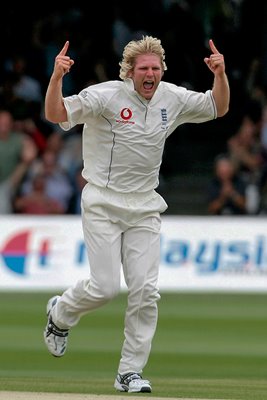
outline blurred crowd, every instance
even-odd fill
[[[212,84],[210,73],[202,61],[209,52],[208,41],[212,36],[218,49],[223,49],[231,88],[231,110],[228,118],[235,131],[225,142],[225,146],[214,162],[213,176],[208,189],[208,212],[212,214],[246,214],[267,213],[267,110],[266,87],[267,78],[264,42],[266,15],[266,5],[262,1],[234,0],[157,0],[135,1],[130,11],[123,0],[90,2],[89,6],[75,5],[60,7],[37,7],[29,12],[23,4],[13,8],[6,6],[0,27],[1,48],[0,79],[0,214],[18,213],[23,214],[80,214],[80,196],[85,183],[81,175],[82,165],[82,127],[78,126],[67,133],[45,120],[43,107],[46,89],[53,67],[55,58],[66,40],[70,40],[70,55],[76,61],[73,69],[64,79],[64,95],[77,93],[86,86],[111,79],[119,79],[119,64],[124,46],[129,40],[141,38],[146,33],[160,38],[166,53],[167,70],[164,79],[187,88],[201,91],[207,90]]]
[[[267,214],[267,148],[266,144],[267,122],[267,107],[264,101],[262,108],[256,101],[257,109],[257,113],[248,113],[244,115],[240,124],[237,130],[226,142],[225,151],[215,157],[213,175],[208,188],[208,212],[213,215],[246,215]],[[252,111],[252,105],[249,111]]]

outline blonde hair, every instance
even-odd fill
[[[122,56],[122,60],[119,64],[121,68],[120,69],[119,77],[123,80],[127,78],[128,74],[134,67],[136,57],[142,54],[148,54],[148,53],[157,55],[160,59],[163,71],[168,70],[165,61],[165,52],[161,44],[160,40],[151,36],[143,36],[143,38],[139,40],[133,40],[128,43],[124,48],[123,54]]]

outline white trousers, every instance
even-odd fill
[[[162,197],[154,191],[148,193],[120,194],[105,188],[100,188],[88,183],[82,192],[82,220],[85,243],[88,253],[90,268],[90,274],[87,279],[78,281],[75,285],[64,292],[52,313],[52,319],[59,328],[71,328],[77,324],[81,316],[105,304],[115,297],[120,291],[121,265],[128,290],[128,302],[125,317],[124,342],[122,348],[118,370],[121,374],[129,372],[141,372],[146,364],[150,353],[152,340],[156,329],[158,315],[157,302],[160,297],[157,286],[160,258],[160,228],[161,224],[160,213],[166,210],[167,206]]]

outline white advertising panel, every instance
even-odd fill
[[[159,280],[159,289],[164,290],[205,291],[209,290],[238,291],[267,291],[267,220],[263,217],[194,217],[166,216],[162,215],[161,242],[161,258]],[[75,283],[78,279],[89,276],[90,268],[84,244],[80,216],[55,216],[51,217],[15,216],[0,216],[0,290],[45,290],[64,289]],[[126,287],[122,277],[122,290]]]

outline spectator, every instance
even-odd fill
[[[13,199],[19,186],[28,168],[37,155],[37,150],[33,141],[21,132],[17,132],[13,130],[14,122],[12,114],[7,110],[0,110],[0,214],[7,214],[13,212]]]
[[[228,142],[228,148],[232,161],[235,163],[238,173],[246,183],[246,195],[247,211],[251,214],[256,214],[259,209],[259,205],[260,195],[259,191],[260,179],[264,163],[263,152],[263,148],[260,139],[260,120],[254,120],[250,115],[245,115],[242,120],[241,124],[236,134],[231,137]]]
[[[14,119],[19,119],[27,113],[28,106],[27,102],[23,99],[17,96],[14,91],[14,78],[13,73],[9,72],[3,75],[4,78],[0,88],[0,108],[9,110],[12,115]]]
[[[38,155],[42,154],[45,151],[46,147],[46,138],[36,125],[34,121],[31,117],[28,117],[23,119],[14,121],[14,126],[19,130],[24,133],[32,139],[36,146],[38,151]]]
[[[208,189],[208,213],[214,215],[233,215],[246,214],[246,200],[245,191],[246,187],[243,181],[236,172],[234,164],[227,154],[223,154],[216,157],[214,164],[214,175]]]
[[[64,210],[63,206],[56,200],[50,197],[46,193],[46,176],[42,174],[38,174],[34,176],[32,183],[32,189],[29,193],[20,196],[16,198],[14,205],[15,210],[20,213],[27,214],[35,214],[39,215],[54,214],[63,214]]]
[[[73,188],[70,181],[69,177],[66,172],[62,169],[58,163],[56,154],[50,150],[46,150],[42,155],[41,159],[37,160],[32,165],[28,172],[28,175],[22,187],[22,194],[27,194],[31,192],[33,187],[33,184],[35,176],[40,174],[40,173],[46,177],[46,183],[45,188],[46,194],[49,198],[53,199],[59,203],[63,209],[65,214],[69,212],[70,201],[72,197],[73,193]]]
[[[57,160],[58,166],[66,172],[72,181],[76,180],[75,175],[77,169],[80,165],[82,158],[82,138],[81,131],[77,126],[71,130],[68,135],[63,135],[62,132],[55,130],[50,135],[47,140],[46,149],[54,153]]]
[[[259,140],[259,124],[251,118],[249,116],[245,115],[242,120],[241,124],[237,132],[229,139],[228,143],[228,147],[229,153],[233,161],[247,183],[256,182],[258,178],[263,161],[262,154],[262,148],[261,144]]]
[[[260,136],[260,140],[262,148],[263,162],[263,164],[259,180],[259,190],[260,200],[259,209],[259,213],[263,214],[267,214],[267,108],[266,104],[263,108],[263,115]]]
[[[16,55],[10,62],[10,70],[13,76],[13,89],[15,96],[28,102],[33,102],[31,101],[42,103],[43,99],[42,88],[40,83],[38,80],[27,74],[26,68],[27,66],[27,61],[23,55]]]
[[[36,157],[37,152],[35,147],[31,141],[25,140],[25,145],[24,145],[20,162],[12,173],[7,179],[0,183],[0,214],[9,214],[14,212],[14,206],[13,202],[21,182],[26,174],[28,168],[31,163]]]

